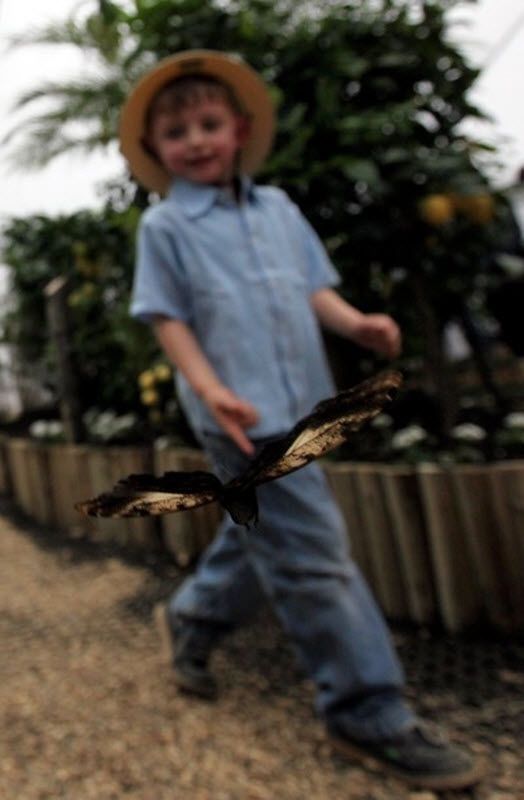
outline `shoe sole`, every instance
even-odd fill
[[[216,700],[218,696],[218,691],[216,687],[197,686],[189,680],[185,679],[183,675],[177,670],[174,661],[173,644],[172,633],[169,624],[165,605],[158,604],[154,607],[153,614],[155,624],[161,644],[161,652],[164,660],[174,671],[174,678],[177,688],[180,692],[207,700]]]
[[[402,780],[413,787],[427,789],[442,790],[451,790],[467,788],[479,783],[483,778],[485,773],[479,764],[474,764],[470,770],[451,775],[431,775],[404,770],[371,754],[366,750],[346,741],[330,736],[330,741],[335,751],[350,760],[358,760],[365,768],[369,767],[380,772],[385,772]]]
[[[177,671],[175,666],[174,671],[174,676],[176,685],[179,692],[193,697],[197,697],[202,700],[213,702],[218,699],[218,689],[214,687],[197,686],[194,682],[185,679],[183,675]]]

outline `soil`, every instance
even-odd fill
[[[185,575],[165,557],[136,557],[103,544],[74,539],[27,522],[5,501],[0,508],[0,715],[0,797],[4,800],[311,800],[435,800],[435,793],[409,790],[400,781],[334,755],[313,709],[313,689],[304,677],[287,642],[268,609],[250,626],[228,638],[214,656],[213,667],[222,687],[219,700],[212,704],[177,694],[152,619],[154,606],[166,598]],[[449,792],[439,795],[448,800],[524,800],[524,766],[521,752],[524,739],[524,640],[495,638],[482,632],[454,638],[435,631],[393,627],[394,637],[407,672],[410,698],[421,714],[444,724],[452,737],[478,754],[486,762],[486,779],[470,792]]]

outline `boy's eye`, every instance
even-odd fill
[[[207,117],[202,120],[202,126],[205,131],[212,132],[220,128],[221,124],[221,120],[217,118],[213,117]]]
[[[178,139],[182,137],[185,132],[185,128],[181,124],[177,126],[172,126],[167,129],[164,134],[165,138],[172,139]]]

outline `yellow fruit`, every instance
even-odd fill
[[[159,401],[159,394],[153,389],[147,389],[141,393],[140,398],[143,405],[150,406],[156,405]]]
[[[433,194],[428,196],[422,200],[419,206],[419,210],[421,218],[430,225],[439,226],[450,222],[454,216],[454,206],[452,200],[449,196],[442,194]]]
[[[153,387],[156,381],[154,372],[151,370],[146,370],[141,373],[138,377],[138,383],[141,389],[147,390]]]
[[[458,212],[462,211],[465,197],[464,195],[454,192],[450,192],[447,196],[452,204],[455,211]]]
[[[162,381],[166,381],[170,380],[172,375],[170,367],[166,364],[159,364],[154,367],[153,371],[155,376],[157,380]]]
[[[463,197],[461,205],[463,210],[470,220],[477,224],[486,224],[492,221],[495,211],[495,203],[490,194],[482,194],[474,195]]]

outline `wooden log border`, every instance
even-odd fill
[[[0,437],[0,495],[6,495],[8,496],[12,494],[12,485],[7,452],[7,445],[8,437],[2,434]]]
[[[353,555],[388,618],[424,625],[439,624],[452,633],[480,625],[507,632],[524,630],[524,581],[521,574],[524,561],[524,460],[482,465],[393,465],[324,461],[323,466],[346,521]],[[21,510],[37,522],[144,551],[164,547],[181,567],[191,566],[213,538],[222,515],[216,505],[155,519],[109,520],[89,520],[78,515],[73,508],[75,502],[110,488],[119,478],[132,472],[205,469],[207,464],[201,452],[183,448],[152,449],[148,447],[99,447],[84,445],[40,444],[31,440],[4,437],[0,439],[0,494],[10,495]]]

